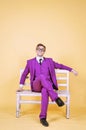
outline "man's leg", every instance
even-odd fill
[[[46,78],[44,75],[40,75],[39,80],[40,78],[41,85],[44,86],[42,87],[46,89],[52,101],[55,101],[57,105],[61,107],[62,105],[63,107],[64,103],[58,96],[58,95],[54,90],[52,86],[52,83],[47,79]]]
[[[42,88],[41,93],[42,94],[41,101],[41,112],[39,117],[41,118],[39,119],[46,118],[47,118],[47,111],[49,99],[49,95],[46,89],[44,88]]]
[[[41,92],[42,87],[46,89],[47,90],[50,97],[52,101],[55,101],[58,97],[58,95],[54,90],[52,86],[52,84],[48,79],[47,81],[45,76],[41,74],[41,75],[34,80],[33,85],[33,91],[40,92]]]
[[[47,80],[45,76],[41,74],[38,78],[38,79],[41,87],[42,85],[44,89],[45,88],[47,90],[50,97],[52,101],[55,101],[57,105],[61,107],[62,106],[64,105],[64,102],[59,98],[57,93],[53,90],[52,84],[48,79]],[[36,87],[40,89],[42,88]]]
[[[48,96],[49,96],[47,89],[41,86],[41,83],[39,78],[36,78],[34,82],[33,83],[33,90],[36,92],[41,92],[41,96],[42,94],[41,99],[41,112],[39,118],[40,116],[40,120],[42,118],[46,118],[47,114],[47,111],[49,98]]]
[[[39,118],[40,116],[40,120],[42,124],[42,125],[47,126],[49,125],[47,121],[46,120],[47,115],[47,111],[49,99],[48,99],[50,95],[50,99],[51,97],[52,101],[56,101],[56,103],[60,106],[64,105],[63,104],[62,100],[60,98],[59,99],[57,94],[58,93],[54,92],[52,85],[52,83],[50,81],[46,80],[44,76],[42,75],[39,76],[41,77],[38,77],[34,80],[33,85],[33,91],[37,92],[41,92],[42,93],[41,108],[41,112]]]
[[[52,101],[55,101],[58,97],[58,95],[54,90],[52,86],[52,84],[49,80],[48,81],[44,75],[40,75],[40,78],[41,84],[43,87],[44,88],[47,90],[50,97]]]
[[[37,92],[41,92],[42,86],[41,87],[41,82],[39,77],[37,77],[33,82],[33,91]]]
[[[33,91],[37,92],[41,92],[42,95],[41,100],[41,111],[39,117],[40,117],[40,121],[42,124],[43,125],[47,127],[48,126],[49,126],[48,122],[46,120],[47,114],[47,110],[48,106],[49,96],[48,98],[49,95],[46,89],[41,86],[41,82],[39,78],[36,78],[34,82],[33,83]]]

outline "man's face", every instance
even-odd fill
[[[41,56],[43,56],[45,52],[45,48],[43,46],[39,46],[36,50],[37,56],[43,57]]]

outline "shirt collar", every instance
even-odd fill
[[[45,57],[42,57],[36,56],[36,60],[37,60],[39,64],[39,60],[42,59],[43,62],[44,58]]]

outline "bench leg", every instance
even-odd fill
[[[66,109],[66,118],[69,119],[70,115],[70,96],[68,96],[66,102],[67,100]]]
[[[16,96],[17,101],[16,99],[16,116],[18,119],[20,112],[20,106],[21,108],[20,101],[20,95],[18,93]]]

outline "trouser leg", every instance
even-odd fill
[[[40,80],[43,87],[47,89],[45,90],[47,90],[50,97],[52,101],[55,101],[58,97],[57,93],[55,92],[52,86],[52,84],[49,80],[48,81],[44,75],[40,75]]]
[[[42,88],[41,93],[42,94],[41,99],[41,109],[40,116],[39,114],[40,119],[45,118],[47,118],[47,112],[49,99],[49,95],[46,89],[44,88]]]
[[[46,118],[47,114],[48,103],[49,101],[49,95],[52,101],[55,101],[56,100],[58,96],[56,92],[54,92],[52,85],[52,83],[50,81],[46,80],[44,76],[42,75],[39,76],[41,77],[37,77],[33,83],[33,90],[36,92],[41,92],[42,95],[41,100],[41,111],[39,116],[41,120],[41,118]]]
[[[58,95],[54,90],[52,86],[52,83],[48,80],[46,79],[44,75],[41,75],[35,79],[33,83],[33,90],[38,91],[36,92],[40,92],[42,88],[42,87],[47,89],[47,90],[52,101],[55,101],[58,97]]]
[[[42,88],[41,82],[39,78],[35,78],[37,79],[33,82],[33,90],[36,92],[41,92],[41,111],[39,117],[40,119],[45,118],[47,118],[47,111],[49,99],[49,95],[47,89],[43,87]]]

